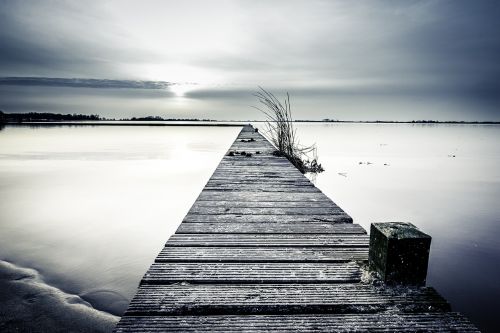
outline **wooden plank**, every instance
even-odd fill
[[[243,179],[256,180],[267,180],[271,181],[274,180],[276,181],[284,179],[291,180],[310,180],[301,173],[291,172],[279,173],[269,172],[263,173],[261,170],[259,173],[255,172],[249,172],[242,170],[236,173],[225,170],[216,170],[210,179],[211,180],[228,180],[235,179],[239,180]]]
[[[278,185],[274,186],[270,185],[246,184],[240,185],[220,185],[216,186],[206,185],[204,190],[224,192],[241,192],[245,191],[256,192],[278,192],[287,194],[292,191],[294,192],[315,193],[320,193],[316,187],[312,186],[304,185],[286,186]]]
[[[195,223],[189,223],[185,222],[180,224],[177,233],[196,233],[200,234],[207,233],[231,233],[235,234],[240,233],[295,234],[293,233],[305,234],[309,233],[316,234],[366,234],[365,230],[358,224],[346,223],[299,222],[279,223],[274,223],[270,222],[262,223],[257,222],[251,223],[240,222],[236,223],[227,222],[223,223],[209,223],[205,222]]]
[[[352,218],[343,212],[335,215],[254,215],[239,215],[235,214],[213,215],[209,215],[189,214],[184,218],[183,222],[209,222],[213,223],[218,222],[218,223],[229,222],[245,222],[249,223],[256,222],[278,222],[282,223],[295,222],[322,222],[345,223],[352,223]]]
[[[239,168],[239,171],[237,173],[231,172],[228,170],[223,170],[222,168],[218,168],[214,171],[213,175],[215,178],[228,176],[229,177],[262,177],[266,178],[271,177],[290,177],[297,178],[306,177],[301,173],[297,171],[299,170],[294,170],[290,168],[286,168],[283,173],[278,169],[271,171],[263,171],[262,168],[256,168],[252,171],[249,171],[244,168]],[[226,169],[231,169],[230,167]]]
[[[238,332],[258,333],[277,332],[316,332],[320,333],[339,332],[448,332],[480,333],[464,316],[454,312],[438,312],[428,313],[400,313],[334,314],[314,314],[306,315],[302,314],[290,316],[286,315],[248,315],[244,316],[230,315],[200,316],[134,316],[124,317],[116,327],[116,333],[169,332],[208,332],[215,333]]]
[[[272,153],[276,150],[268,147],[269,146],[259,145],[246,146],[242,145],[234,145],[230,147],[228,154],[231,152],[235,155],[231,156],[232,155],[226,155],[230,158],[238,158],[240,152],[249,152],[255,155],[251,157],[266,158],[275,158]],[[259,152],[258,154],[256,153]],[[259,156],[254,156],[257,155]]]
[[[271,154],[269,154],[269,149],[267,155],[257,154],[253,155],[250,157],[240,154],[245,151],[245,147],[235,149],[234,150],[232,146],[227,154],[226,154],[221,162],[223,163],[229,163],[242,161],[251,163],[256,162],[260,162],[264,160],[273,163],[285,165],[288,167],[291,165],[287,158],[274,156]],[[266,150],[266,147],[262,147],[254,146],[253,149],[257,150],[260,149]],[[232,151],[234,155],[232,156],[228,153]],[[248,147],[249,151],[253,147]]]
[[[265,158],[258,155],[252,155],[252,157],[245,156],[231,157],[227,156],[228,160],[223,161],[218,167],[217,170],[222,172],[223,171],[231,173],[238,169],[250,173],[276,172],[277,171],[292,175],[303,175],[296,168],[287,161],[283,161],[273,160],[266,161],[266,159],[270,159],[270,157]]]
[[[256,157],[260,159],[269,159],[273,161],[279,161],[288,160],[284,157],[280,157],[273,155],[277,150],[269,146],[260,144],[255,144],[249,145],[245,144],[235,144],[230,147],[226,155],[228,158],[224,160],[225,162],[230,161],[237,161],[238,158],[242,158],[249,157],[241,154],[243,152],[255,152],[259,151],[261,154],[255,154],[249,158]],[[234,154],[229,154],[231,152]]]
[[[449,311],[449,304],[431,288],[376,288],[371,285],[353,284],[200,284],[178,283],[167,285],[142,285],[131,302],[125,315],[176,315],[263,314],[358,313],[368,313],[388,311],[419,312]]]
[[[265,185],[296,186],[314,186],[309,180],[305,179],[281,179],[277,180],[271,179],[262,179],[258,180],[250,179],[242,178],[244,179],[236,179],[214,180],[209,180],[206,185],[214,186],[225,185],[223,186],[230,185],[237,185],[235,186],[244,185]]]
[[[343,247],[356,247],[365,246],[369,243],[369,239],[367,235],[336,235],[314,234],[284,234],[280,235],[270,234],[173,234],[165,246],[220,246],[243,247]]]
[[[300,180],[305,181],[302,174],[297,174],[299,175],[289,173],[283,174],[278,175],[270,174],[265,175],[261,173],[243,173],[245,174],[234,173],[226,174],[229,172],[219,172],[215,174],[211,180],[222,180],[227,181],[225,180],[242,181],[240,180],[259,182],[267,181],[276,182],[283,180]]]
[[[352,248],[344,248],[282,247],[255,247],[251,248],[217,247],[165,247],[156,258],[155,262],[335,262],[358,261],[366,261],[368,258],[368,247]]]
[[[244,171],[246,173],[257,174],[261,174],[275,172],[279,172],[285,175],[303,175],[295,167],[288,162],[262,163],[258,163],[255,165],[251,165],[250,158],[245,157],[245,160],[240,156],[239,160],[235,160],[228,164],[222,163],[217,169],[217,171],[222,172],[232,173],[240,171]]]
[[[240,137],[236,140],[234,142],[231,146],[239,146],[244,147],[249,146],[247,147],[256,146],[264,146],[269,148],[275,150],[274,146],[263,137],[258,135],[251,135],[249,136],[244,136]],[[253,141],[247,141],[249,140],[255,140]]]
[[[246,215],[322,215],[343,215],[345,214],[343,210],[337,207],[307,207],[303,208],[291,207],[261,207],[243,208],[226,206],[228,207],[192,207],[189,212],[189,214],[209,215],[221,215],[225,214]]]
[[[286,202],[315,202],[324,201],[331,202],[331,199],[322,193],[288,193],[284,196],[283,193],[276,193],[268,192],[258,193],[246,191],[234,192],[222,192],[203,190],[196,201],[211,201],[215,200],[219,201],[222,200],[229,201],[233,200],[240,201],[263,201]]]
[[[237,152],[246,151],[259,151],[262,153],[266,153],[268,157],[276,158],[275,157],[272,153],[276,151],[276,149],[270,145],[267,145],[260,142],[255,142],[253,143],[236,143],[230,146],[229,151],[235,153],[235,155],[231,157],[234,157],[239,156],[236,154]]]
[[[209,180],[205,185],[218,186],[225,186],[227,187],[231,185],[244,186],[255,185],[261,186],[265,185],[280,186],[296,187],[305,186],[315,186],[308,179],[291,176],[287,176],[282,178],[265,178],[257,175],[257,177],[244,177],[240,176],[231,178],[227,177],[224,179],[219,179]]]
[[[271,155],[259,154],[253,154],[250,156],[245,156],[244,151],[239,149],[237,152],[233,152],[234,156],[230,156],[229,153],[224,156],[217,168],[218,170],[227,169],[233,169],[245,165],[249,165],[249,170],[253,171],[257,171],[258,168],[271,169],[282,169],[288,172],[295,172],[300,173],[300,171],[293,166],[286,158],[282,157],[275,157]],[[248,171],[243,169],[242,171]]]
[[[222,283],[226,284],[235,283],[334,283],[347,283],[360,282],[361,274],[359,266],[353,262],[335,263],[216,263],[157,263],[153,264],[144,276],[141,282],[143,284],[168,284],[178,282],[201,283]]]
[[[256,162],[268,161],[272,163],[280,163],[289,166],[287,158],[274,156],[272,150],[265,146],[260,146],[256,145],[251,147],[249,146],[247,147],[239,145],[237,146],[231,146],[228,152],[224,157],[224,158],[221,162],[225,163],[229,163],[242,161],[251,163]],[[246,156],[242,153],[248,150],[261,150],[267,153],[265,154],[257,154],[250,156]],[[233,151],[233,154],[228,154]]]
[[[312,208],[331,207],[340,208],[331,202],[327,201],[311,201],[313,202],[305,201],[306,202],[298,201],[288,201],[290,202],[282,201],[216,201],[218,200],[206,201],[207,200],[201,201],[201,200],[195,202],[192,207],[198,209],[202,207],[220,207],[243,208],[255,208],[253,207],[262,208],[266,207],[273,208],[287,208],[291,207],[298,208]]]
[[[265,163],[265,161],[255,161],[257,158],[254,158],[254,162],[250,161],[252,158],[244,157],[239,157],[238,160],[234,160],[230,162],[232,163],[226,162],[220,165],[217,169],[218,172],[225,172],[229,174],[237,172],[242,171],[246,173],[255,175],[274,172],[280,172],[284,175],[297,176],[302,175],[294,166],[280,162],[271,162]]]

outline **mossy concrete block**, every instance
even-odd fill
[[[431,240],[430,236],[422,232],[411,223],[395,222],[387,223],[374,223],[371,225],[370,238],[369,261],[370,268],[378,272],[383,280],[387,283],[414,285],[425,285]]]

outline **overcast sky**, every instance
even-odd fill
[[[145,92],[140,99],[147,102],[121,111],[128,113],[174,115],[182,114],[200,116],[204,107],[207,118],[255,118],[242,115],[258,84],[277,92],[290,91],[300,107],[297,118],[318,118],[365,119],[384,118],[500,120],[500,1],[256,1],[0,1],[0,77],[32,77],[164,81],[177,84],[169,87],[160,85],[164,92]],[[0,82],[0,108],[7,111],[60,110],[55,104],[36,103],[40,96],[55,92],[46,79],[40,81],[40,90],[22,83]],[[65,108],[71,108],[73,98],[75,110],[82,110],[82,100],[73,97],[80,94],[73,83],[62,95],[72,95],[63,102]],[[117,100],[106,107],[118,115],[119,100],[124,91],[109,93]],[[102,96],[102,92],[86,92],[85,96]],[[102,89],[96,81],[91,81],[95,90]],[[184,107],[179,109],[179,99],[184,99]],[[21,95],[27,103],[16,102]],[[69,81],[56,81],[56,86]],[[140,86],[132,89],[149,90]]]

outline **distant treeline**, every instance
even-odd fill
[[[70,114],[44,113],[33,112],[27,113],[5,113],[0,110],[0,124],[12,123],[35,122],[50,122],[73,121],[114,121],[115,119],[104,118],[98,115]],[[320,122],[343,123],[395,123],[418,124],[500,124],[498,121],[447,121],[425,120],[399,121],[382,120],[366,121],[340,120],[326,118],[321,120],[295,120],[295,122]],[[118,119],[121,121],[164,121],[217,122],[216,120],[209,119],[187,118],[164,118],[160,116],[146,116],[144,117],[137,117]],[[219,121],[222,122],[235,122],[240,123],[245,121],[230,120],[228,121]],[[245,122],[262,122],[262,120],[248,120]]]
[[[0,122],[7,123],[37,122],[65,121],[88,121],[105,120],[98,115],[71,114],[42,113],[33,112],[25,113],[5,113],[0,110]]]
[[[42,113],[35,112],[25,113],[5,113],[0,110],[0,123],[12,123],[35,122],[48,122],[71,121],[95,121],[104,120],[113,121],[116,119],[110,119],[102,117],[98,115],[70,114]],[[208,119],[186,118],[165,118],[158,116],[148,116],[144,117],[121,118],[120,121],[206,121],[215,121]]]
[[[140,117],[124,118],[119,120],[124,121],[216,121],[214,120],[208,119],[188,118],[165,118],[158,116],[147,116],[145,117]]]

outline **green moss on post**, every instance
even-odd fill
[[[414,285],[425,285],[431,240],[430,236],[422,232],[411,223],[395,222],[388,223],[374,223],[371,225],[370,238],[369,261],[370,269],[374,270],[379,273],[382,279],[387,283]]]

